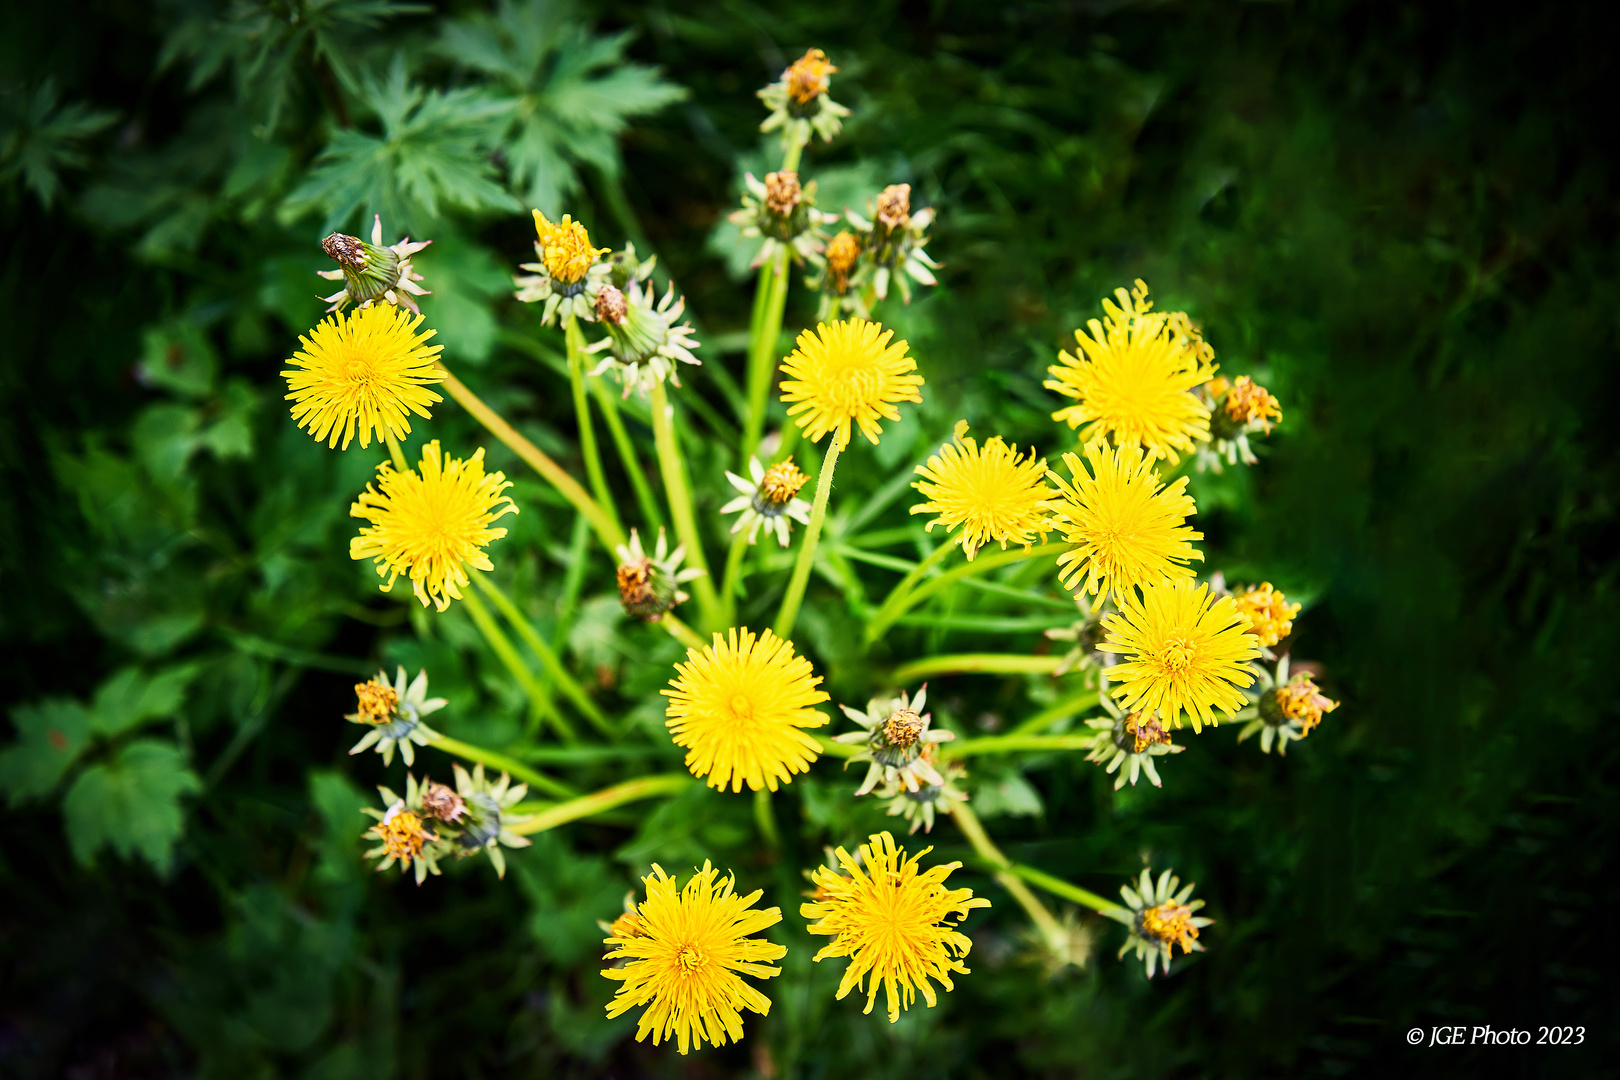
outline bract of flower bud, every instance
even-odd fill
[[[417,284],[425,279],[412,268],[412,257],[430,245],[432,241],[412,242],[408,236],[391,246],[382,245],[380,214],[375,216],[370,242],[341,233],[331,234],[322,241],[322,248],[339,266],[338,270],[316,271],[319,276],[331,281],[344,281],[344,289],[322,299],[329,303],[328,312],[339,311],[351,302],[361,309],[380,302],[405,308],[415,314],[421,313],[413,297],[431,294]]]
[[[914,794],[928,786],[943,787],[946,781],[934,763],[938,744],[954,740],[955,733],[940,729],[931,730],[931,714],[922,712],[926,702],[925,683],[913,698],[903,691],[896,698],[873,698],[864,713],[841,705],[842,711],[859,726],[859,730],[833,737],[835,742],[862,747],[844,764],[869,763],[869,769],[855,795],[864,795],[879,789],[901,789]]]
[[[685,557],[684,545],[669,551],[666,533],[660,528],[654,552],[650,557],[645,551],[636,530],[632,529],[629,544],[617,546],[616,552],[619,562],[616,575],[622,606],[631,617],[650,622],[660,621],[666,613],[691,598],[680,586],[686,582],[704,575],[706,571],[695,568],[680,569]]]
[[[618,322],[604,321],[602,325],[608,336],[586,347],[588,353],[608,352],[607,356],[590,371],[593,376],[611,371],[619,378],[625,398],[636,388],[644,397],[655,384],[667,379],[679,388],[678,364],[700,365],[692,350],[701,347],[690,324],[676,322],[684,315],[685,299],[677,299],[672,285],[655,305],[652,283],[640,288],[628,282],[623,295],[626,302],[623,318]]]

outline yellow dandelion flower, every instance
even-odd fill
[[[861,243],[859,238],[847,229],[840,232],[828,242],[825,253],[826,261],[834,291],[840,295],[848,290],[849,276],[861,254]]]
[[[911,507],[911,514],[933,513],[939,516],[926,524],[927,532],[940,523],[950,532],[962,525],[962,545],[968,561],[972,561],[979,547],[996,540],[1004,550],[1010,541],[1031,548],[1037,531],[1043,539],[1051,526],[1044,509],[1052,493],[1045,482],[1046,464],[1031,453],[1026,459],[996,435],[980,446],[969,435],[966,420],[956,423],[953,444],[947,444],[914,471],[926,480],[911,484],[930,501]]]
[[[780,969],[769,964],[785,955],[786,947],[750,936],[782,920],[780,908],[752,909],[762,890],[740,897],[734,891],[735,877],[720,878],[707,860],[682,889],[656,863],[644,881],[648,899],[637,906],[636,916],[621,916],[605,943],[609,948],[604,959],[621,965],[603,970],[603,976],[623,983],[605,1010],[610,1019],[638,1006],[647,1005],[638,1022],[637,1041],[651,1033],[654,1046],[673,1035],[681,1055],[707,1041],[717,1046],[742,1039],[742,1008],[766,1016],[771,1002],[740,976],[767,978],[780,974]]]
[[[852,958],[835,997],[840,1000],[857,987],[869,994],[864,1013],[871,1013],[880,985],[885,990],[889,1021],[896,1022],[902,1009],[910,1009],[919,989],[930,1008],[938,1003],[931,979],[948,991],[955,989],[950,975],[970,973],[960,960],[969,953],[972,942],[955,928],[971,909],[991,906],[987,899],[973,898],[971,889],[947,889],[944,882],[961,863],[953,861],[921,872],[919,862],[933,848],[926,848],[908,859],[889,832],[881,832],[861,846],[859,861],[841,847],[834,853],[841,870],[820,866],[811,877],[816,889],[813,901],[801,905],[801,916],[810,920],[809,933],[833,936],[834,940],[818,952],[813,960],[845,956]]]
[[[1075,331],[1079,355],[1062,352],[1044,386],[1079,402],[1053,414],[1053,418],[1079,429],[1083,443],[1106,435],[1117,445],[1138,445],[1152,458],[1178,462],[1180,453],[1194,451],[1196,441],[1210,440],[1209,408],[1190,391],[1210,380],[1216,369],[1203,354],[1202,343],[1180,334],[1165,313],[1152,313],[1146,285],[1138,280],[1133,295],[1117,289],[1118,306],[1104,299],[1105,320],[1089,320],[1090,333]]]
[[[506,529],[489,527],[498,517],[519,511],[511,499],[500,494],[512,484],[499,472],[484,474],[482,448],[466,460],[443,457],[437,440],[424,446],[419,471],[399,472],[388,461],[379,467],[376,479],[350,508],[351,516],[371,521],[350,544],[351,559],[375,559],[378,576],[388,576],[380,590],[387,593],[401,574],[408,576],[418,599],[425,608],[431,599],[440,611],[448,609],[451,598],[461,599],[460,588],[469,582],[464,566],[490,571],[493,567],[482,548],[506,535]]]
[[[1248,622],[1230,596],[1211,600],[1208,586],[1185,579],[1164,579],[1142,586],[1140,598],[1129,594],[1120,601],[1121,614],[1103,617],[1107,633],[1105,650],[1125,655],[1126,660],[1107,669],[1114,696],[1129,710],[1157,710],[1165,726],[1178,727],[1184,711],[1197,732],[1204,723],[1216,723],[1214,708],[1233,715],[1248,702],[1239,689],[1254,682],[1247,665],[1260,651],[1254,635],[1248,632]]]
[[[395,707],[399,701],[399,696],[385,680],[373,679],[366,682],[355,684],[358,704],[357,713],[347,718],[361,723],[375,725],[386,723],[392,719]]]
[[[745,782],[754,791],[791,782],[793,773],[804,772],[819,755],[819,743],[801,729],[827,725],[829,718],[811,707],[828,699],[806,658],[795,656],[792,643],[778,638],[769,629],[757,638],[749,630],[732,628],[727,639],[715,633],[712,645],[688,650],[686,663],[676,663],[678,675],[662,693],[669,698],[665,721],[675,744],[689,750],[684,762],[695,777],[706,778],[709,787],[740,792]]]
[[[610,249],[596,249],[592,247],[586,228],[565,214],[559,223],[552,223],[537,209],[532,212],[543,255],[543,263],[548,274],[557,281],[568,284],[580,281],[600,257],[608,253]]]
[[[307,337],[299,336],[302,347],[288,362],[296,367],[281,372],[288,385],[292,419],[317,440],[346,449],[357,434],[362,447],[369,446],[374,435],[380,441],[391,435],[398,440],[410,432],[409,413],[429,418],[429,406],[443,399],[425,386],[444,379],[436,365],[442,346],[425,344],[435,330],[417,331],[424,317],[390,305],[375,305],[323,319]]]
[[[1309,673],[1299,673],[1288,683],[1276,689],[1276,706],[1285,720],[1297,722],[1308,735],[1321,721],[1324,714],[1335,710],[1340,704],[1322,694]]]
[[[1239,376],[1225,395],[1224,412],[1235,424],[1263,426],[1266,432],[1270,433],[1272,421],[1281,421],[1280,403],[1268,390],[1255,384],[1249,376]]]
[[[830,431],[835,432],[833,443],[841,450],[850,442],[852,421],[859,426],[862,434],[875,445],[881,432],[877,419],[899,420],[896,402],[921,402],[919,389],[924,383],[904,341],[889,345],[893,332],[865,319],[854,319],[819,324],[814,332],[801,331],[794,352],[780,366],[790,381],[783,381],[781,400],[790,404],[788,413],[813,443]]]
[[[1249,622],[1249,629],[1257,638],[1261,648],[1270,648],[1291,632],[1293,619],[1301,612],[1302,604],[1289,604],[1284,593],[1274,589],[1268,581],[1258,586],[1234,593],[1233,598],[1239,610]]]
[[[1097,441],[1083,448],[1089,472],[1074,453],[1064,453],[1063,459],[1073,478],[1072,484],[1053,471],[1046,474],[1059,488],[1059,497],[1046,503],[1065,542],[1076,545],[1058,558],[1061,581],[1078,596],[1094,593],[1093,611],[1110,595],[1118,605],[1134,595],[1134,589],[1162,579],[1192,577],[1193,571],[1183,563],[1204,557],[1190,542],[1204,537],[1184,523],[1197,510],[1193,499],[1186,494],[1187,477],[1162,486],[1151,459],[1133,444],[1111,449]]]
[[[824,51],[818,48],[811,48],[783,72],[783,79],[792,98],[801,105],[807,105],[830,89],[830,74],[837,72],[838,68],[830,63]]]

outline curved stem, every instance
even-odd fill
[[[701,649],[707,643],[683,622],[670,613],[665,613],[657,624],[662,627],[676,640],[689,648]]]
[[[941,562],[960,542],[959,536],[951,535],[908,572],[885,599],[869,622],[865,633],[867,644],[874,642],[910,605],[906,603],[916,584],[926,573]]]
[[[1014,865],[992,842],[974,813],[965,803],[955,802],[951,804],[951,813],[958,826],[980,856],[994,867],[993,878],[1017,900],[1053,949],[1062,953],[1065,934],[1056,919],[1015,874]]]
[[[578,794],[574,789],[539,772],[512,757],[442,735],[428,745],[452,755],[499,769],[524,782],[562,798],[573,798]]]
[[[1049,555],[1056,557],[1067,545],[1053,543],[1036,546],[1028,550],[1013,550],[982,554],[974,560],[953,568],[915,587],[896,601],[885,622],[878,626],[876,619],[869,627],[869,641],[905,612],[938,592],[967,577],[1019,561]],[[871,625],[877,625],[877,630],[873,632]],[[890,606],[886,600],[885,609]]]
[[[933,656],[913,661],[898,667],[892,673],[892,680],[898,684],[906,684],[922,678],[945,674],[975,672],[1009,674],[1051,674],[1062,664],[1062,656],[1033,656],[990,653]]]
[[[589,697],[546,640],[533,627],[511,599],[484,574],[480,573],[473,577],[479,587],[501,611],[503,615],[534,652],[562,691],[594,727],[611,738],[619,734],[614,725]]]
[[[757,325],[751,328],[747,373],[747,409],[739,455],[742,466],[756,452],[763,430],[764,421],[789,287],[790,252],[786,247],[761,269],[757,287],[763,295]]]
[[[733,536],[726,563],[720,597],[725,622],[729,625],[735,623],[735,593],[741,578],[742,564],[749,545],[745,533],[740,530]]]
[[[624,469],[632,483],[646,526],[649,530],[664,526],[664,520],[639,457],[624,425],[617,399],[602,378],[590,380],[592,390],[609,428]]]
[[[436,368],[444,377],[443,386],[452,397],[477,420],[550,483],[586,518],[602,543],[610,553],[627,542],[621,527],[595,501],[577,481],[552,459],[521,434],[449,372],[441,362]]]
[[[643,777],[616,785],[554,805],[532,816],[528,821],[510,826],[511,832],[528,835],[549,830],[565,823],[607,811],[630,802],[653,797],[673,795],[685,790],[695,782],[689,774],[679,773]]]
[[[411,471],[403,452],[400,444],[393,434],[385,431],[385,440],[394,468],[400,472],[407,472]]]
[[[1099,913],[1109,917],[1130,916],[1129,910],[1098,895],[1043,872],[1021,864],[1010,864],[1009,869],[1011,873],[1053,894],[1091,908]]]
[[[659,464],[677,537],[685,546],[688,565],[705,571],[705,575],[693,580],[691,585],[703,624],[717,627],[721,615],[714,583],[711,578],[695,520],[693,504],[673,422],[673,410],[662,381],[654,382],[650,395],[650,405]]]
[[[984,754],[1088,749],[1091,744],[1091,735],[1026,735],[1011,734],[977,738],[943,744],[940,749],[940,756],[947,760]]]
[[[496,623],[475,592],[465,591],[461,600],[471,618],[497,656],[528,695],[534,713],[549,721],[564,741],[575,741],[576,737],[571,727],[561,715],[521,658],[512,644]],[[474,580],[484,585],[481,575],[475,575]]]
[[[814,500],[804,539],[775,624],[775,633],[778,638],[789,640],[800,608],[824,522],[835,468],[842,449],[835,433],[819,470]]]
[[[576,317],[570,314],[564,320],[566,356],[581,448],[592,492],[597,503],[622,532],[622,527],[605,480],[586,394],[583,353],[585,342]]]
[[[1056,722],[1076,715],[1099,703],[1100,697],[1098,690],[1091,689],[1072,696],[1042,711],[1015,726],[1008,734],[1015,736],[1033,735]]]

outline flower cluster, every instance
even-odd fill
[[[849,109],[835,102],[828,95],[831,75],[838,70],[821,49],[812,48],[782,72],[780,80],[758,91],[757,95],[771,111],[759,127],[762,132],[781,130],[783,148],[793,156],[810,141],[812,131],[828,143],[839,134],[842,118],[850,115]]]
[[[933,208],[911,211],[911,188],[909,184],[889,185],[871,201],[866,216],[846,208],[844,216],[849,228],[836,234],[815,259],[817,270],[806,283],[822,295],[817,319],[826,320],[840,315],[869,318],[876,303],[888,297],[891,286],[897,288],[904,303],[910,303],[912,282],[933,286],[938,283],[934,272],[941,266],[925,251],[934,217]]]
[[[413,872],[419,886],[428,875],[440,875],[439,862],[450,857],[465,858],[485,853],[503,879],[506,865],[501,847],[522,848],[532,843],[517,831],[530,819],[512,812],[527,794],[527,785],[512,786],[506,773],[491,783],[479,763],[470,774],[458,764],[453,766],[455,788],[425,778],[419,785],[414,776],[407,774],[407,788],[403,799],[383,785],[378,788],[385,809],[365,809],[378,823],[365,833],[380,843],[365,855],[379,859],[379,872],[398,863],[402,873]]]

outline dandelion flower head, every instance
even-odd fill
[[[945,881],[961,862],[942,864],[922,872],[919,863],[930,847],[909,858],[889,832],[874,834],[860,849],[859,861],[841,847],[834,854],[840,868],[819,867],[812,876],[814,899],[801,906],[801,916],[812,921],[808,932],[834,937],[814,958],[850,957],[836,996],[840,1001],[857,987],[868,992],[865,1014],[871,1012],[880,986],[885,991],[889,1022],[896,1022],[902,1009],[910,1009],[919,990],[931,1008],[938,1002],[932,979],[949,991],[955,988],[950,975],[969,973],[963,962],[972,942],[955,928],[971,909],[990,906],[988,899],[973,898],[971,889],[947,889]]]
[[[637,1042],[651,1034],[654,1045],[673,1036],[681,1055],[708,1042],[717,1046],[743,1038],[741,1009],[767,1015],[771,1002],[741,977],[767,978],[781,974],[771,963],[785,955],[786,947],[751,936],[781,921],[780,908],[754,909],[762,890],[741,897],[734,892],[734,877],[721,878],[708,861],[681,889],[656,863],[644,881],[648,896],[630,917],[621,916],[613,925],[605,959],[621,964],[603,970],[604,977],[623,983],[605,1009],[610,1019],[638,1006],[647,1005],[638,1022]]]
[[[826,262],[835,292],[841,295],[848,289],[849,276],[861,254],[861,244],[859,238],[853,233],[847,230],[842,230],[828,242],[825,253]]]
[[[732,628],[725,639],[716,632],[711,645],[688,650],[687,663],[676,663],[677,676],[662,693],[668,698],[665,721],[675,743],[688,751],[684,762],[695,777],[706,778],[709,787],[740,792],[745,782],[754,791],[791,782],[793,773],[804,772],[819,755],[819,743],[802,729],[826,725],[829,718],[811,707],[829,699],[807,659],[795,655],[792,643],[778,638],[769,629],[757,637],[747,629]]]
[[[899,421],[897,402],[921,402],[919,389],[924,383],[903,341],[890,344],[893,332],[876,323],[857,318],[818,325],[815,331],[801,331],[794,351],[783,363],[782,401],[789,404],[788,413],[813,443],[834,431],[833,445],[841,451],[850,442],[852,422],[871,443],[877,444],[881,430],[877,420]]]
[[[552,223],[537,208],[533,214],[546,272],[557,281],[569,285],[581,280],[602,255],[608,254],[609,250],[592,248],[586,227],[565,214],[559,223]]]
[[[1311,674],[1302,672],[1284,685],[1276,689],[1276,707],[1286,720],[1298,723],[1306,734],[1319,725],[1324,715],[1336,709],[1340,704],[1320,692]]]
[[[489,543],[506,535],[506,529],[490,524],[505,514],[518,512],[515,504],[501,493],[511,485],[502,472],[484,473],[484,449],[463,460],[443,456],[437,439],[424,447],[419,470],[397,471],[389,461],[380,466],[375,480],[351,507],[350,515],[370,521],[350,543],[351,559],[374,559],[378,575],[388,577],[381,590],[388,593],[401,573],[407,576],[424,608],[431,601],[443,612],[469,581],[465,566],[488,571],[494,567],[483,551]]]
[[[830,88],[830,74],[837,72],[838,68],[830,63],[824,51],[818,48],[812,48],[783,71],[782,80],[786,85],[789,94],[799,105],[808,105],[819,96],[828,92]]]
[[[1072,477],[1072,483],[1053,471],[1046,474],[1058,487],[1058,497],[1047,503],[1066,542],[1075,546],[1058,558],[1061,581],[1078,596],[1094,594],[1094,611],[1108,595],[1119,604],[1137,588],[1161,579],[1192,577],[1193,571],[1184,564],[1204,557],[1190,542],[1204,537],[1184,523],[1197,509],[1193,499],[1186,494],[1187,477],[1162,486],[1151,459],[1133,444],[1112,448],[1095,441],[1084,448],[1086,465],[1072,452],[1062,458]]]
[[[1118,305],[1104,299],[1105,320],[1089,320],[1089,331],[1076,330],[1077,354],[1060,353],[1060,364],[1049,368],[1052,378],[1043,385],[1078,402],[1053,414],[1053,418],[1079,429],[1082,443],[1106,436],[1117,445],[1138,445],[1152,458],[1178,462],[1180,453],[1194,451],[1196,441],[1210,440],[1208,407],[1190,391],[1210,380],[1214,372],[1202,342],[1177,333],[1166,314],[1152,312],[1146,284],[1138,280],[1132,294],[1117,289]]]
[[[1284,593],[1273,588],[1268,581],[1257,586],[1237,592],[1232,596],[1239,610],[1248,620],[1251,633],[1255,634],[1261,648],[1270,648],[1291,632],[1293,619],[1301,612],[1302,605],[1298,603],[1289,604]]]
[[[996,435],[980,446],[968,433],[966,420],[957,423],[952,443],[946,444],[915,472],[926,479],[911,485],[929,500],[911,508],[911,514],[931,513],[939,515],[925,526],[929,532],[935,524],[943,524],[949,533],[962,525],[962,546],[969,562],[981,546],[996,540],[1004,550],[1010,541],[1030,548],[1038,532],[1043,538],[1051,526],[1046,515],[1046,503],[1052,493],[1045,481],[1046,463],[1032,452],[1026,459]]]
[[[1255,384],[1250,376],[1240,376],[1232,384],[1225,396],[1223,408],[1230,420],[1237,424],[1262,426],[1269,434],[1272,422],[1281,420],[1280,402],[1268,390]]]
[[[435,366],[442,346],[426,344],[436,331],[418,331],[424,317],[389,305],[374,305],[325,318],[306,336],[299,337],[302,347],[287,363],[295,366],[280,373],[287,380],[292,419],[317,440],[346,449],[357,434],[362,447],[369,446],[373,437],[401,439],[410,432],[409,413],[429,418],[429,406],[443,399],[426,386],[444,379]]]
[[[1248,702],[1240,689],[1254,682],[1247,664],[1259,655],[1259,647],[1246,619],[1230,597],[1211,598],[1208,584],[1195,584],[1190,578],[1163,579],[1142,586],[1140,598],[1132,594],[1120,598],[1120,614],[1104,616],[1107,651],[1125,655],[1126,660],[1107,669],[1114,695],[1127,710],[1157,710],[1165,726],[1177,727],[1184,712],[1197,732],[1204,723],[1216,723],[1215,708],[1233,715]]]

